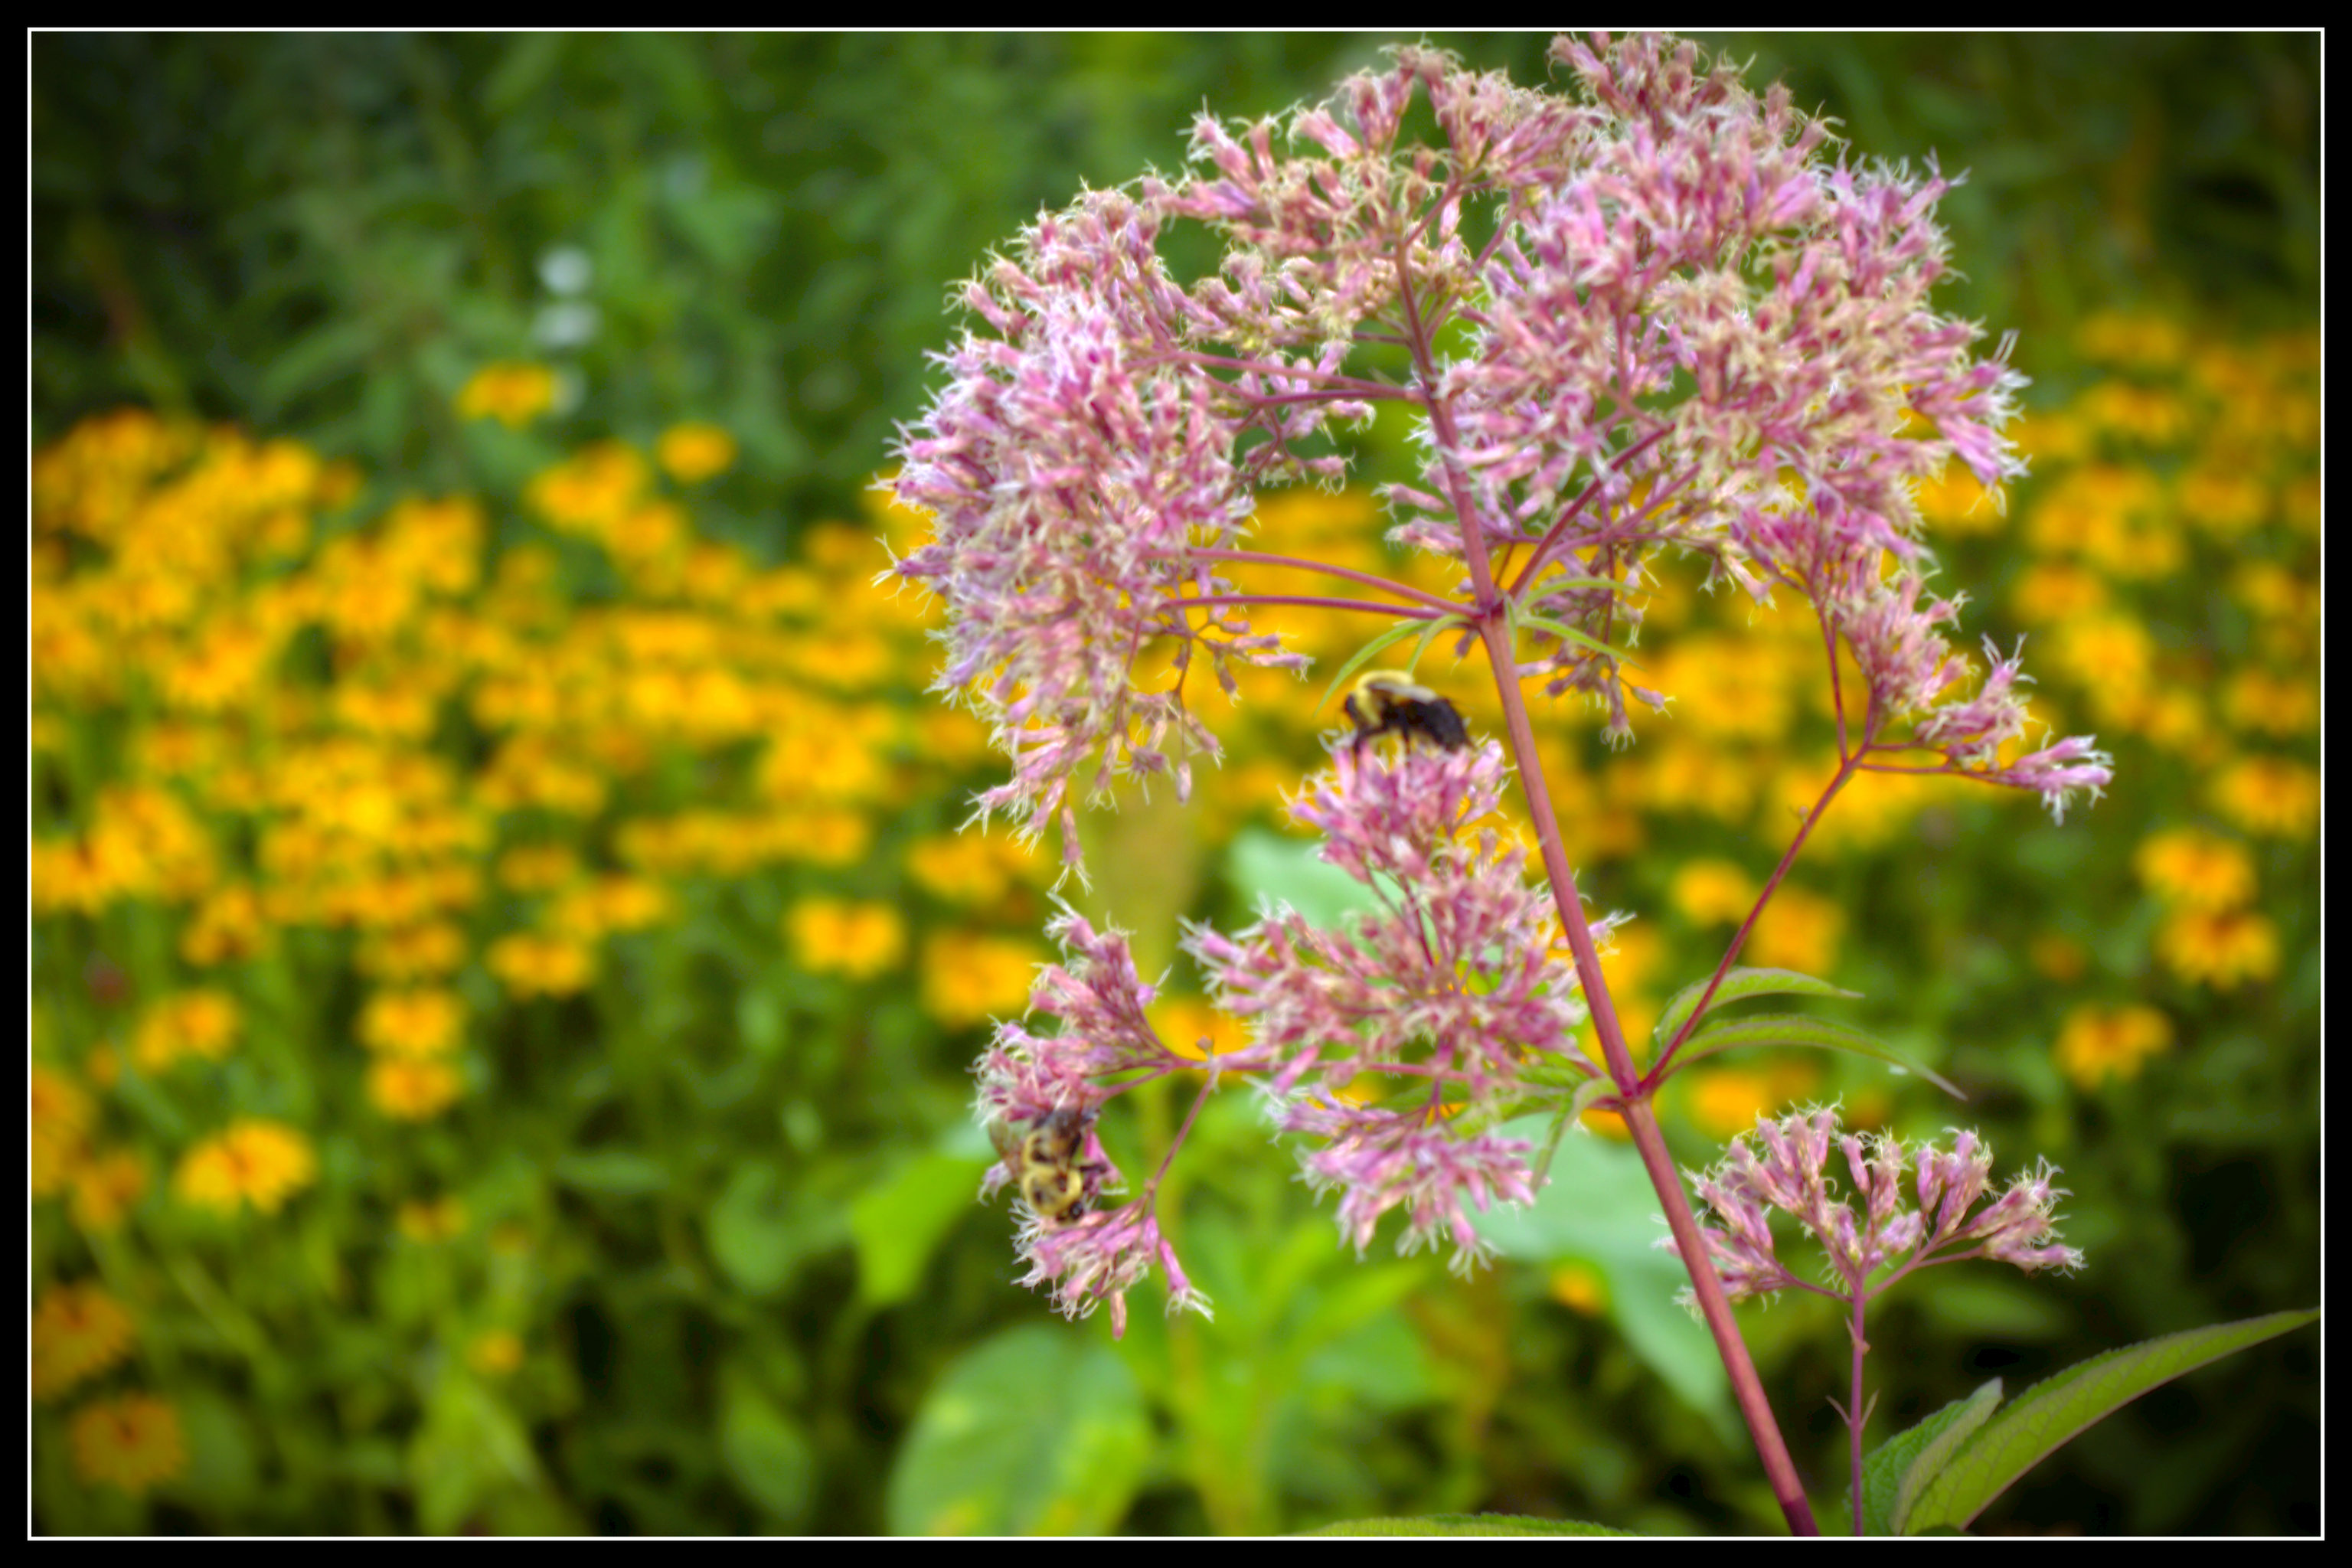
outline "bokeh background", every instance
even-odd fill
[[[1779,1528],[1705,1343],[1668,1304],[1651,1203],[1608,1127],[1571,1141],[1541,1205],[1497,1230],[1507,1258],[1467,1282],[1380,1244],[1358,1262],[1229,1080],[1161,1189],[1169,1226],[1218,1317],[1067,1324],[1016,1286],[1005,1209],[973,1201],[991,1152],[970,1116],[971,1059],[1046,953],[1053,868],[1002,835],[957,830],[995,766],[974,723],[929,698],[929,609],[869,582],[922,529],[870,489],[932,384],[948,287],[1042,207],[1179,161],[1190,113],[1270,114],[1375,61],[1391,37],[42,36],[31,44],[30,1372],[33,1521],[43,1531],[1272,1531],[1370,1514],[1496,1509],[1700,1533]],[[2060,828],[2031,799],[1881,778],[1846,793],[1748,952],[1864,994],[1830,1013],[1916,1050],[1971,1098],[1816,1056],[1738,1058],[1678,1081],[1662,1109],[1688,1165],[1765,1111],[1838,1098],[1851,1123],[1920,1135],[1975,1125],[2007,1174],[2043,1156],[2063,1167],[2077,1279],[1944,1269],[1897,1292],[1873,1321],[1875,1439],[1998,1375],[2013,1390],[2109,1346],[2318,1300],[2319,373],[2316,37],[1706,36],[1838,121],[1859,153],[1970,172],[1944,206],[1960,270],[1947,309],[2021,336],[2033,469],[2002,514],[1962,489],[1927,497],[1944,577],[2004,649],[2023,634],[2048,722],[2115,751],[2116,787]],[[1612,756],[1585,710],[1546,707],[1541,738],[1588,897],[1634,912],[1611,968],[1633,1026],[1713,961],[1831,755],[1817,653],[1802,616],[1733,615],[1680,582],[1660,598],[1642,650],[1677,711]],[[2248,1533],[2317,1528],[2317,1335],[2305,1331],[2154,1393],[2037,1468],[1980,1530]],[[1088,820],[1107,911],[1163,964],[1181,914],[1238,926],[1265,895],[1322,910],[1336,898],[1279,808],[1316,757],[1324,677],[1260,681],[1212,716],[1232,755],[1185,811],[1162,799]],[[1798,1300],[1742,1315],[1819,1509],[1839,1491],[1843,1327]],[[1355,491],[1268,498],[1268,545],[1404,571]],[[1156,1165],[1192,1090],[1172,1083],[1114,1107],[1105,1137],[1130,1174]],[[1542,37],[1436,37],[1475,64],[1541,79]],[[1305,616],[1283,625],[1329,668],[1367,630]],[[1176,1036],[1214,1033],[1180,963],[1161,1006]],[[1400,433],[1376,428],[1360,453],[1366,480],[1394,475]],[[1444,678],[1480,727],[1494,720],[1469,668]]]

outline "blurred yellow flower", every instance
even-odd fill
[[[1754,879],[1739,865],[1724,859],[1698,858],[1684,861],[1675,871],[1669,889],[1670,902],[1694,925],[1736,924],[1744,920],[1754,904],[1759,889]]]
[[[53,1285],[37,1292],[30,1326],[30,1384],[33,1400],[47,1403],[121,1362],[130,1352],[134,1329],[130,1315],[101,1285],[90,1280],[80,1284]]]
[[[175,1173],[173,1188],[183,1201],[200,1206],[233,1211],[243,1203],[264,1214],[274,1214],[292,1194],[314,1182],[318,1165],[309,1140],[283,1122],[247,1117],[186,1152]]]
[[[1189,1059],[1205,1061],[1212,1053],[1223,1054],[1238,1051],[1249,1043],[1249,1032],[1243,1020],[1213,1008],[1205,999],[1191,996],[1163,997],[1152,1005],[1150,1014],[1151,1024],[1172,1053]]]
[[[2142,841],[2134,855],[2134,865],[2143,883],[2171,905],[2209,910],[2236,908],[2250,902],[2255,890],[2255,873],[2252,857],[2244,847],[2199,828],[2184,827],[2157,832]]]
[[[499,885],[513,892],[543,893],[563,885],[579,874],[580,865],[576,851],[569,845],[548,843],[520,845],[507,850],[499,858],[495,875]]]
[[[206,967],[255,956],[265,945],[268,926],[259,897],[252,885],[234,882],[216,889],[199,902],[181,933],[180,949],[183,957],[193,965]]]
[[[1741,963],[1750,966],[1788,968],[1819,977],[1827,977],[1835,962],[1846,920],[1843,908],[1818,894],[1783,883],[1763,912],[1741,956]]]
[[[195,989],[159,999],[143,1016],[133,1038],[132,1057],[144,1073],[163,1073],[182,1058],[191,1056],[209,1060],[222,1060],[235,1045],[242,1023],[235,1000],[222,992]]]
[[[573,994],[584,989],[594,973],[591,952],[580,943],[566,939],[516,932],[491,943],[484,962],[514,997]]]
[[[787,915],[785,925],[801,964],[812,973],[842,974],[854,979],[866,979],[898,967],[904,956],[906,935],[904,921],[896,909],[883,903],[815,899],[802,900]]]
[[[998,900],[1009,890],[1012,880],[1005,860],[999,853],[998,842],[978,832],[963,832],[924,838],[910,847],[906,855],[908,871],[919,887],[944,901],[966,905],[987,905]]]
[[[2007,599],[2010,609],[2024,621],[2036,626],[2061,625],[2105,606],[2110,593],[2104,580],[2078,564],[2059,561],[2042,561],[2026,567]]]
[[[2053,1050],[2058,1065],[2070,1079],[2084,1089],[2095,1089],[2109,1075],[2127,1079],[2137,1077],[2146,1058],[2172,1046],[2174,1025],[2165,1014],[2147,1005],[2134,1005],[2116,1007],[2079,1006],[2068,1015]]]
[[[2316,772],[2305,764],[2279,757],[2252,757],[2223,769],[2210,785],[2214,805],[2231,820],[2247,831],[2290,838],[2308,838],[2315,833],[2320,805],[2320,780]]]
[[[464,933],[457,926],[443,921],[372,931],[355,952],[355,965],[361,973],[377,980],[395,984],[446,975],[462,964],[467,950]]]
[[[29,1172],[32,1196],[48,1196],[62,1189],[85,1152],[87,1137],[96,1117],[96,1105],[85,1089],[62,1072],[37,1061],[29,1068]]]
[[[600,537],[633,510],[650,480],[650,471],[642,455],[618,440],[590,445],[569,458],[534,477],[526,487],[525,502],[557,529]]]
[[[437,1116],[458,1098],[463,1083],[455,1067],[444,1060],[409,1057],[390,1057],[373,1063],[365,1079],[367,1097],[381,1113],[398,1121],[421,1121]]]
[[[157,1482],[179,1476],[186,1466],[186,1446],[177,1407],[153,1395],[131,1394],[87,1405],[71,1417],[68,1435],[77,1473],[85,1483],[111,1485],[133,1495],[142,1494]]]
[[[118,1227],[132,1204],[144,1193],[148,1181],[147,1164],[142,1155],[127,1149],[91,1153],[72,1170],[70,1208],[76,1223],[89,1232],[108,1232]]]
[[[2315,672],[2310,677],[2281,675],[2252,668],[2240,669],[2227,681],[2222,699],[2222,709],[2232,726],[2282,740],[2318,731],[2320,721],[2319,691]]]
[[[358,1038],[368,1047],[393,1055],[417,1058],[437,1056],[454,1049],[461,1037],[465,1015],[464,1004],[455,992],[441,988],[377,992],[362,1007],[357,1026]]]
[[[456,398],[456,409],[466,419],[495,418],[511,428],[521,428],[552,406],[556,386],[554,373],[545,366],[528,363],[500,362],[485,366],[468,380]]]
[[[2187,333],[2179,323],[2161,317],[2128,315],[2109,310],[2085,318],[2075,329],[2075,345],[2085,359],[2140,371],[2161,371],[2179,366],[2187,351]]]
[[[656,459],[661,467],[681,484],[694,484],[728,469],[734,462],[737,453],[736,442],[728,431],[712,424],[689,422],[674,426],[663,432],[656,442]]]
[[[2264,981],[2276,976],[2281,959],[2276,926],[2266,916],[2249,910],[2203,910],[2189,909],[2176,912],[2157,931],[2154,945],[2158,957],[2179,977],[2221,991],[2232,991],[2246,980]]]
[[[942,931],[926,941],[921,961],[920,993],[925,1010],[931,1017],[949,1028],[962,1028],[983,1023],[992,1017],[1016,1016],[1025,1011],[1033,980],[1044,954],[1030,942],[961,931]]]

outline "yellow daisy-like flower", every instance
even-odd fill
[[[31,1194],[36,1197],[51,1195],[63,1188],[83,1157],[89,1131],[96,1118],[96,1104],[81,1085],[57,1069],[37,1062],[29,1068],[29,1158]]]
[[[120,1363],[129,1353],[134,1331],[131,1316],[110,1294],[95,1282],[51,1287],[39,1294],[32,1315],[30,1373],[32,1398],[44,1404]]]
[[[581,871],[577,853],[568,846],[558,844],[519,845],[504,852],[498,859],[495,875],[499,885],[512,891],[528,894],[548,892],[573,879]]]
[[[1685,862],[1675,874],[1669,891],[1670,900],[1685,917],[1696,925],[1735,924],[1745,919],[1754,904],[1758,890],[1754,878],[1734,862],[1717,859],[1700,859]]]
[[[365,1079],[369,1100],[383,1113],[398,1121],[423,1121],[438,1115],[458,1098],[463,1083],[454,1066],[443,1060],[395,1056],[373,1064]]]
[[[842,974],[853,979],[865,980],[896,968],[903,959],[906,944],[905,923],[897,910],[884,903],[816,899],[803,900],[789,912],[784,926],[802,965],[812,973]]]
[[[74,1414],[68,1434],[77,1473],[85,1483],[111,1485],[134,1495],[142,1494],[156,1483],[180,1475],[186,1467],[186,1446],[179,1414],[173,1404],[152,1395],[133,1394],[94,1403]]]
[[[2084,1089],[2095,1089],[2107,1076],[2135,1079],[2147,1058],[2172,1046],[2175,1029],[2168,1016],[2149,1006],[2134,1005],[2118,1007],[2083,1006],[2073,1010],[2062,1028],[2053,1051],[2059,1066],[2070,1079]]]
[[[2320,782],[2316,771],[2298,763],[2277,757],[2252,757],[2226,768],[2212,783],[2214,803],[2230,818],[2246,830],[2282,837],[2306,838],[2315,834],[2320,802]]]
[[[575,942],[518,932],[493,942],[485,957],[488,966],[515,997],[573,994],[584,989],[593,976],[593,957],[587,949]]]
[[[2149,836],[2136,850],[2133,863],[2144,884],[2172,906],[2210,910],[2238,908],[2252,900],[2257,884],[2252,857],[2242,846],[2194,827],[2168,830]]]
[[[1205,1000],[1195,997],[1162,998],[1152,1005],[1150,1015],[1153,1026],[1173,1053],[1191,1059],[1205,1061],[1211,1052],[1222,1054],[1237,1051],[1248,1044],[1248,1029],[1238,1017],[1214,1010]]]
[[[656,442],[656,460],[663,468],[680,483],[692,484],[714,476],[731,467],[737,455],[737,445],[731,435],[721,427],[707,423],[689,422],[674,426],[663,432]]]
[[[609,441],[593,444],[533,478],[526,487],[526,502],[559,530],[600,535],[632,510],[650,479],[649,469],[643,457],[623,442]]]
[[[191,1056],[216,1061],[226,1057],[234,1045],[242,1021],[235,1002],[225,994],[214,990],[194,990],[163,998],[144,1016],[132,1043],[132,1056],[142,1070],[152,1074],[164,1071],[183,1057]]]
[[[452,973],[464,960],[467,943],[461,929],[442,921],[372,933],[360,946],[354,961],[362,973],[380,981],[397,982],[440,976]]]
[[[988,904],[1003,896],[1011,882],[1010,875],[988,839],[976,833],[961,833],[926,838],[910,847],[907,854],[907,868],[919,886],[945,901],[965,904]]]
[[[462,1036],[465,1005],[456,993],[440,988],[378,993],[370,998],[361,1012],[357,1030],[362,1042],[373,1049],[414,1058],[436,1057],[455,1047]]]
[[[1759,967],[1789,968],[1817,976],[1828,973],[1834,961],[1846,922],[1843,909],[1810,890],[1784,885],[1758,922],[1742,961]]]
[[[252,887],[236,883],[220,888],[201,901],[182,933],[181,953],[192,965],[209,966],[252,956],[262,948],[268,928],[258,895]]]
[[[2156,953],[2180,977],[2221,991],[2232,991],[2248,979],[2267,980],[2276,975],[2281,959],[2276,926],[2266,917],[2250,910],[2184,910],[2167,921],[2155,936]]]
[[[926,1012],[950,1029],[978,1025],[993,1016],[1016,1015],[1025,1007],[1037,964],[1044,955],[1030,942],[966,932],[941,932],[926,942],[922,962],[921,997]]]
[[[1694,1124],[1709,1136],[1722,1141],[1752,1129],[1759,1117],[1774,1112],[1781,1103],[1780,1087],[1766,1072],[1717,1067],[1687,1075],[1686,1111]]]
[[[275,1213],[290,1194],[316,1180],[316,1157],[308,1140],[299,1131],[281,1122],[248,1117],[187,1152],[175,1173],[174,1188],[184,1202],[231,1212],[244,1203],[265,1214]]]
[[[2238,729],[2285,739],[2317,731],[2321,718],[2317,679],[2275,674],[2250,668],[2237,672],[2225,685],[2222,706],[2231,723]]]
[[[105,1232],[118,1228],[130,1207],[145,1192],[149,1175],[144,1159],[130,1150],[116,1150],[89,1157],[77,1165],[71,1175],[70,1208],[76,1223],[88,1231]]]
[[[486,366],[467,381],[456,398],[456,409],[466,419],[495,418],[511,428],[520,428],[551,407],[557,384],[553,372],[545,366],[525,363],[501,362]]]

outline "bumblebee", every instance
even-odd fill
[[[1106,1164],[1081,1160],[1095,1122],[1095,1113],[1066,1108],[1055,1110],[1037,1122],[1016,1123],[1001,1120],[991,1123],[991,1136],[1023,1199],[1042,1226],[1055,1229],[1073,1223],[1087,1214],[1087,1190],[1108,1173]]]
[[[1425,739],[1443,751],[1458,751],[1470,744],[1464,717],[1449,700],[1431,689],[1415,683],[1406,672],[1391,669],[1371,670],[1360,678],[1342,706],[1356,729],[1350,749],[1359,755],[1365,743],[1383,734],[1398,734],[1409,747],[1415,736]]]

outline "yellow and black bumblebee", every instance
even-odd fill
[[[1350,749],[1359,754],[1365,743],[1385,734],[1398,735],[1409,747],[1415,737],[1425,739],[1443,751],[1457,751],[1468,747],[1469,736],[1461,712],[1446,699],[1428,687],[1414,682],[1407,672],[1391,669],[1370,670],[1360,678],[1342,706],[1355,729]]]
[[[1020,1194],[1043,1226],[1055,1229],[1083,1218],[1088,1211],[1088,1189],[1108,1173],[1107,1165],[1080,1158],[1095,1124],[1095,1113],[1062,1107],[1035,1121],[1019,1122],[999,1120],[991,1123],[991,1137]]]

